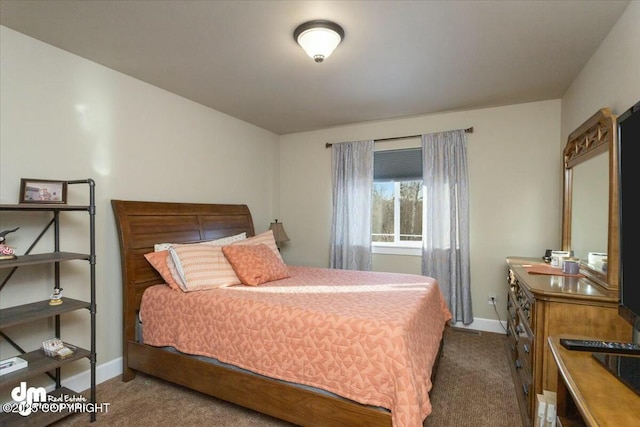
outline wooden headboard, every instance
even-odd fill
[[[160,276],[144,257],[144,253],[153,252],[155,243],[189,243],[220,238],[246,232],[248,237],[254,236],[254,229],[251,215],[247,205],[178,203],[135,201],[112,200],[112,206],[115,216],[120,245],[121,263],[122,268],[124,349],[128,342],[135,339],[135,323],[143,291],[149,286],[163,282]]]

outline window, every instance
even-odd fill
[[[372,218],[372,241],[374,246],[401,247],[420,247],[422,239],[423,206],[422,157],[422,150],[418,148],[397,150],[379,151],[374,153],[374,176]]]
[[[422,237],[422,180],[416,181],[374,182],[373,201],[372,242],[391,242],[396,243],[417,241],[421,243]]]

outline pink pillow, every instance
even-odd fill
[[[256,286],[264,283],[289,277],[289,273],[287,267],[279,256],[274,254],[273,250],[265,244],[261,243],[256,245],[230,245],[222,247],[222,251],[229,262],[240,281],[246,285]]]
[[[173,289],[178,290],[182,290],[182,288],[179,284],[175,279],[168,264],[171,260],[168,252],[169,251],[165,250],[163,251],[147,253],[144,256],[147,260],[156,270],[161,276],[167,285]]]

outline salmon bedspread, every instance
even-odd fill
[[[419,427],[432,410],[428,394],[432,386],[430,378],[446,322],[452,318],[435,279],[418,275],[341,270],[289,266],[290,278],[270,282],[255,287],[242,285],[189,293],[173,290],[165,285],[150,286],[143,294],[140,313],[144,343],[153,346],[171,346],[185,353],[210,357],[269,377],[320,388],[363,404],[383,407],[390,410],[394,427]]]

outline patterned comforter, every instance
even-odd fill
[[[435,279],[423,276],[404,274],[353,271],[289,266],[291,277],[257,286],[236,286],[198,292],[185,293],[160,285],[150,287],[144,293],[140,312],[145,344],[156,346],[172,346],[185,353],[206,356],[270,377],[320,388],[360,403],[388,408],[391,412],[394,427],[419,427],[431,411],[428,393],[432,386],[430,377],[445,325],[451,317]]]

